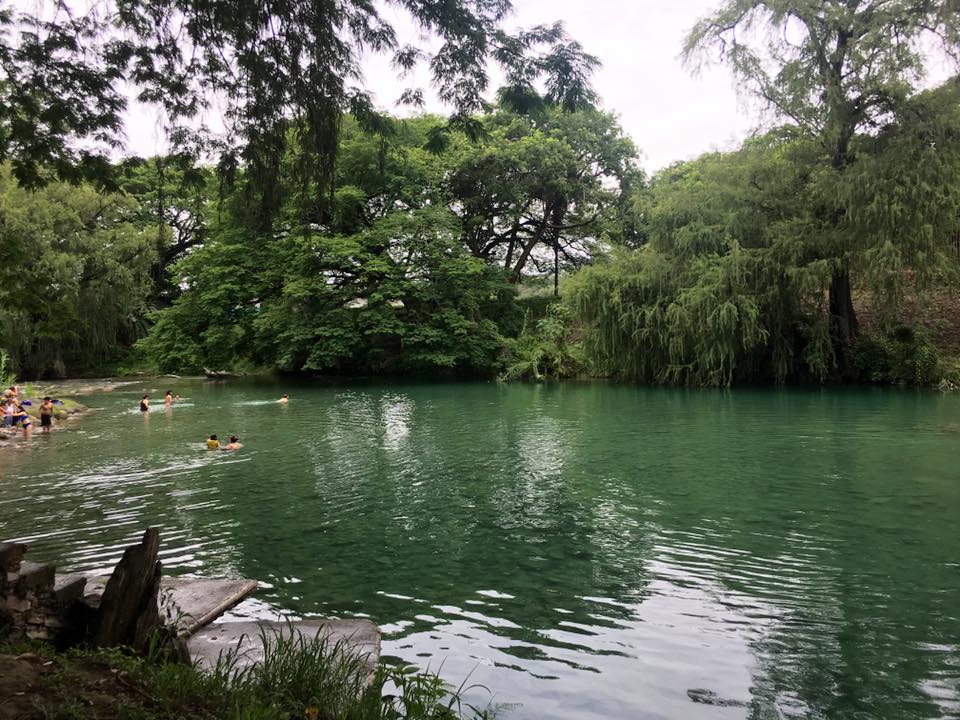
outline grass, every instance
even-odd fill
[[[241,668],[236,653],[227,654],[211,671],[170,660],[165,653],[153,651],[142,657],[117,649],[77,649],[62,654],[34,644],[28,648],[0,648],[10,664],[13,655],[39,658],[33,662],[39,677],[25,684],[31,692],[17,697],[21,705],[29,701],[29,712],[10,716],[46,720],[88,720],[110,718],[129,720],[171,720],[178,718],[249,720],[481,720],[493,717],[490,709],[471,706],[462,697],[474,687],[453,687],[436,675],[410,666],[393,666],[381,662],[369,677],[366,659],[351,653],[345,642],[332,643],[323,636],[310,638],[286,631],[262,636],[265,651],[263,662]],[[22,692],[25,688],[3,687],[0,679],[0,694]]]

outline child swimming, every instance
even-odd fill
[[[206,442],[207,450],[217,450],[221,448],[220,443],[216,434],[212,434]]]

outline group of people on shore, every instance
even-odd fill
[[[32,401],[23,398],[17,386],[11,386],[3,392],[0,408],[2,411],[2,426],[13,431],[22,430],[25,436],[32,434],[33,426],[33,418],[24,406],[32,406]],[[52,429],[55,410],[54,405],[58,402],[49,396],[45,396],[38,408],[42,433],[47,433]]]
[[[217,434],[212,434],[206,442],[206,446],[208,450],[236,450],[243,447],[236,435],[230,435],[228,443],[222,444],[219,439]],[[170,408],[176,403],[182,400],[180,394],[174,395],[171,390],[166,390],[164,397],[164,403],[166,407]],[[149,412],[150,404],[150,398],[149,394],[144,394],[141,399],[139,408],[140,412],[145,413]],[[285,404],[289,402],[289,395],[284,393],[277,403]]]

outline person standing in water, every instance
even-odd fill
[[[149,395],[145,394],[142,398],[140,404],[140,412],[145,413],[149,411]]]
[[[216,434],[212,434],[206,442],[207,450],[220,450],[220,443]]]
[[[238,437],[234,435],[230,435],[229,443],[222,449],[229,450],[236,450],[242,448],[243,446],[239,441]]]
[[[171,390],[167,390],[165,394],[164,401],[166,406],[169,407],[173,405],[174,400],[173,395]]]
[[[43,398],[43,401],[39,408],[40,417],[41,423],[42,433],[49,433],[52,427],[53,422],[54,408],[52,400],[49,396]]]
[[[13,417],[14,428],[19,424],[22,428],[24,432],[24,435],[30,435],[32,432],[32,421],[30,416],[24,408],[22,404],[18,405]]]

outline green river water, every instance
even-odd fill
[[[263,581],[257,595],[230,616],[369,616],[384,630],[383,654],[439,669],[449,681],[485,684],[506,718],[958,718],[960,706],[960,397],[911,391],[799,390],[676,391],[606,385],[388,384],[292,385],[164,380],[128,385],[83,401],[98,409],[55,432],[0,450],[0,538],[28,541],[31,556],[73,571],[106,571],[149,524],[162,526],[163,560],[169,574],[240,575]],[[202,441],[212,432],[239,435],[246,446],[237,453],[203,451]],[[169,412],[161,406],[166,382],[187,400]],[[144,390],[160,405],[144,417],[135,408]],[[289,391],[288,407],[272,401]],[[478,688],[469,697],[490,699]]]

